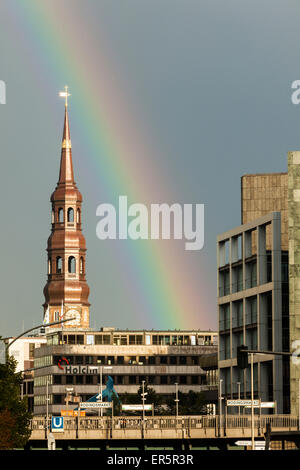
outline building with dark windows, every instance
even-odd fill
[[[178,384],[178,390],[186,394],[191,390],[195,392],[204,392],[206,399],[212,403],[217,402],[217,333],[209,331],[140,331],[118,330],[111,328],[104,328],[100,331],[72,329],[49,332],[47,336],[47,343],[35,351],[34,369],[34,414],[39,415],[46,413],[47,394],[48,392],[48,412],[54,414],[60,414],[61,410],[66,408],[65,400],[69,389],[82,401],[86,401],[99,392],[101,376],[104,388],[108,376],[112,377],[118,395],[129,394],[136,394],[142,381],[166,398],[175,394],[175,384]]]
[[[287,220],[288,216],[287,173],[246,175],[241,178],[242,199],[242,225],[219,235],[217,239],[218,269],[218,293],[219,343],[219,362],[220,392],[227,398],[251,398],[250,362],[246,369],[240,369],[237,365],[237,346],[244,345],[253,350],[284,352],[290,351],[289,310],[289,261]],[[290,413],[290,357],[256,354],[254,358],[254,397],[266,402],[275,402],[279,413]]]

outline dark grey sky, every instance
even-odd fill
[[[62,120],[62,104],[56,95],[66,82],[72,87],[71,128],[76,179],[84,197],[85,223],[84,230],[88,247],[88,280],[91,290],[91,326],[109,325],[124,328],[155,328],[161,326],[157,318],[165,313],[158,309],[151,320],[151,305],[146,303],[150,293],[134,294],[138,260],[129,255],[133,242],[113,242],[103,247],[95,235],[97,205],[118,195],[118,186],[109,194],[103,189],[108,180],[103,172],[94,172],[92,150],[87,146],[88,136],[82,128],[79,99],[87,86],[96,86],[98,73],[100,88],[103,64],[110,63],[123,105],[121,109],[132,125],[143,132],[143,142],[147,142],[147,156],[140,154],[140,165],[153,166],[167,185],[163,192],[153,182],[153,202],[167,193],[169,202],[205,203],[205,248],[199,253],[180,252],[182,245],[164,244],[165,250],[179,254],[172,264],[163,266],[167,274],[184,266],[181,282],[189,282],[195,318],[199,310],[199,320],[194,328],[216,328],[216,274],[215,247],[216,235],[240,223],[240,176],[245,173],[286,171],[287,151],[300,149],[300,107],[291,103],[291,82],[300,78],[299,39],[300,6],[298,1],[180,0],[109,0],[20,1],[2,0],[0,4],[0,78],[7,84],[7,104],[0,107],[1,270],[0,274],[1,300],[0,335],[14,334],[42,320],[42,291],[46,278],[46,243],[50,230],[50,195],[57,183]],[[92,79],[78,87],[74,76],[86,62],[75,46],[80,43],[82,52],[93,55]],[[58,49],[67,44],[71,55],[63,61]],[[182,284],[181,301],[188,293]],[[124,273],[128,268],[133,274],[127,278]],[[102,93],[94,89],[98,101]],[[111,90],[100,91],[107,97]],[[114,122],[114,114],[106,118]]]

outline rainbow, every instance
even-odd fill
[[[111,202],[120,195],[127,195],[130,203],[172,202],[168,190],[172,183],[162,178],[159,166],[155,168],[150,155],[157,151],[157,146],[149,142],[130,111],[134,106],[133,101],[127,102],[126,95],[119,93],[123,86],[118,79],[118,70],[109,58],[109,53],[105,49],[106,38],[96,48],[86,25],[82,23],[78,13],[67,8],[65,2],[58,2],[27,0],[23,2],[13,0],[10,7],[14,18],[19,24],[19,28],[25,32],[25,37],[33,55],[29,59],[34,73],[39,74],[42,68],[47,71],[47,83],[41,83],[39,93],[44,93],[47,88],[57,93],[67,83],[72,93],[70,115],[72,136],[76,135],[85,151],[85,160],[83,164],[96,191],[99,192],[99,186],[108,199],[104,202]],[[197,284],[184,253],[183,243],[179,250],[170,249],[166,250],[165,242],[147,240],[142,242],[130,241],[118,248],[114,262],[118,263],[120,251],[128,266],[127,283],[133,287],[144,307],[144,311],[140,313],[139,323],[146,319],[156,329],[187,329],[198,328],[205,329],[214,326],[215,311],[208,298],[213,298],[214,286],[208,286],[205,276],[206,265],[201,268],[201,285]],[[154,201],[156,188],[159,188],[159,201]],[[79,168],[76,173],[83,171]]]

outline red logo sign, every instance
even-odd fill
[[[59,359],[58,363],[58,367],[63,370],[62,362],[65,362],[68,366],[69,364],[69,360],[67,358],[63,357],[60,359]]]

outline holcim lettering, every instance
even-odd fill
[[[65,369],[66,374],[75,374],[73,375],[80,374],[86,375],[89,374],[97,374],[98,372],[98,367],[94,367],[84,366],[85,367],[79,366],[66,366]]]

